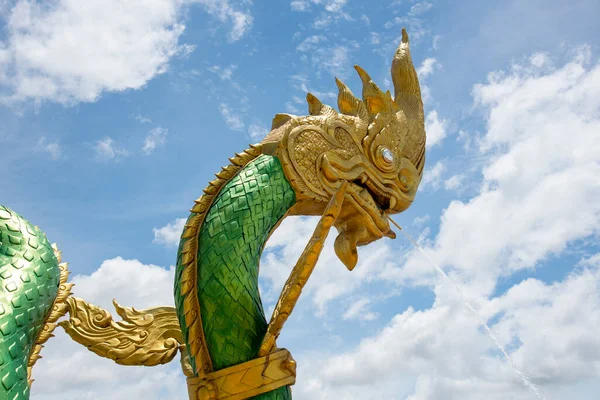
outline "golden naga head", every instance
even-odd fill
[[[296,192],[297,203],[290,212],[296,215],[320,215],[331,197],[344,181],[349,182],[342,210],[336,224],[339,234],[335,243],[336,253],[349,270],[353,269],[358,259],[357,246],[367,244],[384,236],[395,237],[386,216],[404,211],[412,204],[421,180],[425,159],[425,134],[423,106],[418,78],[411,58],[407,31],[403,29],[401,42],[394,55],[391,71],[394,87],[394,97],[388,92],[384,93],[361,67],[355,67],[363,83],[362,100],[358,99],[344,83],[337,79],[339,112],[324,104],[311,94],[307,95],[310,116],[298,116],[279,114],[274,117],[271,133],[262,141],[265,152],[276,155],[280,160],[287,178]]]

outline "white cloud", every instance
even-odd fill
[[[143,124],[146,123],[152,123],[152,121],[149,117],[142,115],[138,114],[137,116],[136,114],[134,118],[139,122]]]
[[[354,319],[362,321],[372,321],[379,318],[379,314],[375,312],[369,310],[369,306],[371,302],[369,298],[363,297],[356,300],[352,301],[350,305],[341,318],[344,320],[352,320]]]
[[[185,225],[186,219],[182,218],[179,218],[174,221],[160,228],[153,228],[154,238],[153,242],[164,245],[167,247],[177,247],[178,244]]]
[[[432,74],[435,70],[440,68],[440,64],[439,63],[435,58],[431,57],[429,57],[424,60],[419,68],[417,68],[417,72],[420,79],[425,79],[423,78],[427,77]]]
[[[125,149],[117,145],[111,137],[106,137],[98,141],[97,141],[93,148],[96,154],[97,159],[104,161],[118,160],[129,155],[129,152]]]
[[[532,65],[537,68],[541,68],[551,63],[551,60],[548,54],[539,52],[532,55],[529,60]]]
[[[263,139],[268,133],[269,129],[264,126],[256,124],[251,124],[248,128],[248,135],[249,133],[251,139],[254,140],[259,141]]]
[[[325,7],[325,10],[331,12],[335,13],[336,12],[340,12],[345,4],[347,3],[347,0],[324,0],[323,3]]]
[[[424,190],[430,186],[434,189],[438,189],[440,185],[442,176],[446,169],[446,165],[441,161],[439,161],[431,167],[427,168],[423,175],[423,178],[419,187],[420,190]]]
[[[304,95],[309,92],[315,96],[323,101],[327,98],[333,100],[337,98],[337,93],[332,91],[328,92],[321,92],[309,87],[310,81],[306,75],[293,75],[289,78],[294,89],[301,91]],[[302,106],[302,108],[306,109],[306,101],[298,96],[293,96],[292,101],[285,104],[291,106],[287,109],[294,108],[298,111],[288,111],[291,112],[299,113],[304,112],[299,110],[296,106]]]
[[[296,48],[297,51],[302,52],[314,51],[314,50],[318,49],[319,45],[319,43],[321,43],[327,39],[324,36],[320,35],[312,35],[303,40]]]
[[[412,225],[418,227],[422,226],[423,225],[429,221],[431,217],[429,216],[431,215],[427,214],[421,217],[415,217],[412,222]]]
[[[445,267],[484,319],[490,322],[501,343],[506,345],[517,366],[539,385],[542,393],[558,399],[595,399],[600,375],[600,342],[596,333],[600,328],[600,254],[590,258],[575,267],[568,257],[557,270],[574,270],[562,281],[547,283],[531,278],[515,284],[507,291],[493,297],[501,276],[506,277],[519,270],[532,268],[552,255],[559,255],[572,241],[597,237],[600,220],[600,180],[600,137],[596,134],[600,125],[600,64],[590,65],[588,54],[577,54],[575,58],[560,68],[549,68],[546,61],[512,66],[509,71],[490,74],[488,83],[474,86],[475,103],[487,116],[487,131],[481,138],[478,157],[483,164],[483,179],[479,193],[467,202],[452,201],[442,215],[439,232],[433,242],[424,246],[431,257]],[[476,320],[467,313],[453,290],[440,284],[428,263],[417,252],[411,252],[400,268],[393,266],[382,274],[399,283],[434,285],[435,301],[433,307],[420,311],[410,309],[396,315],[383,330],[363,340],[355,349],[329,356],[313,356],[303,372],[308,376],[295,390],[301,399],[309,399],[387,397],[412,399],[526,399],[536,397],[520,383],[518,375],[499,356],[491,341],[479,328]],[[424,175],[437,175],[442,166],[437,164]]]
[[[312,5],[319,5],[323,7],[327,11],[332,13],[336,13],[341,12],[343,7],[347,2],[347,0],[293,0],[289,3],[293,11],[299,11],[301,12],[310,10]]]
[[[323,399],[341,397],[351,400],[364,398],[366,392],[382,397],[393,397],[398,393],[413,392],[408,399],[441,399],[454,398],[477,400],[482,398],[501,399],[528,399],[536,397],[521,385],[515,373],[493,353],[491,342],[459,303],[449,297],[444,288],[436,286],[437,301],[435,307],[422,311],[408,310],[395,316],[383,330],[371,337],[363,339],[356,349],[325,359],[313,359],[314,364],[305,370],[304,384],[298,387],[302,399]],[[565,281],[549,285],[531,278],[515,286],[504,295],[486,303],[486,316],[499,314],[500,318],[493,328],[504,343],[522,343],[512,354],[517,365],[523,366],[531,377],[548,386],[542,393],[551,393],[571,387],[587,379],[596,379],[600,374],[598,367],[600,339],[595,334],[600,326],[600,296],[597,289],[600,282],[599,255],[583,271],[571,274]],[[400,376],[417,376],[416,383],[399,380]],[[588,391],[581,399],[594,399],[594,391]],[[552,398],[568,400],[570,394]]]
[[[432,50],[438,50],[439,48],[439,43],[442,38],[442,36],[440,35],[434,35],[432,39]]]
[[[431,3],[424,1],[420,1],[411,6],[411,8],[409,12],[409,15],[413,16],[417,16],[425,13],[431,9],[433,5]]]
[[[38,140],[37,149],[41,151],[48,153],[52,159],[57,160],[61,158],[62,154],[62,147],[58,141],[48,142],[46,137],[42,137]]]
[[[427,138],[426,145],[428,149],[439,143],[446,137],[447,122],[444,118],[440,119],[436,110],[432,110],[427,114],[425,122],[426,132]]]
[[[344,11],[343,8],[346,4],[348,0],[292,0],[290,3],[292,10],[298,12],[307,12],[312,10],[314,6],[321,9],[322,11],[315,19],[312,26],[317,29],[324,29],[332,23],[342,19],[348,21],[353,20],[351,16]],[[361,19],[366,23],[370,23],[363,18],[367,16],[362,16]]]
[[[196,3],[202,5],[206,12],[218,18],[221,22],[233,25],[232,26],[228,36],[229,41],[233,42],[240,39],[251,29],[253,22],[253,17],[249,12],[241,10],[234,6],[232,6],[229,0],[186,0],[183,2]]]
[[[179,39],[185,28],[181,22],[183,6],[195,3],[200,4],[209,13],[223,22],[234,24],[230,34],[230,40],[237,40],[247,31],[253,19],[248,13],[242,12],[231,6],[228,1],[204,0],[140,0],[127,2],[112,0],[88,0],[83,8],[77,1],[61,0],[47,4],[18,0],[7,17],[7,39],[0,43],[0,101],[12,103],[26,100],[51,101],[67,104],[95,101],[103,92],[116,92],[128,89],[140,89],[151,79],[167,70],[170,59],[177,55],[185,56],[192,50],[192,46],[179,44]]]
[[[224,68],[216,65],[209,67],[208,70],[218,75],[221,80],[224,80],[231,81],[232,76],[234,71],[237,69],[237,65],[233,64],[230,65]]]
[[[144,144],[142,148],[143,153],[147,155],[152,153],[157,147],[163,146],[166,142],[166,138],[168,131],[166,128],[156,127],[149,131],[149,132],[145,139]]]
[[[456,175],[454,175],[448,179],[444,181],[444,188],[447,190],[455,190],[461,187],[463,181],[465,177],[464,175],[460,174]]]
[[[359,249],[359,263],[353,271],[349,272],[338,259],[333,250],[333,243],[337,235],[333,230],[326,242],[318,263],[309,281],[303,291],[303,298],[310,298],[317,315],[324,316],[330,303],[334,300],[352,294],[356,295],[361,290],[362,286],[380,279],[379,277],[389,264],[393,263],[393,255],[388,246],[388,241],[381,241]],[[316,225],[318,218],[314,217],[287,217],[268,241],[265,250],[265,254],[261,260],[261,277],[264,281],[263,301],[268,304],[275,300],[289,275],[291,268],[299,257],[310,237]]]
[[[291,1],[290,5],[293,11],[303,12],[305,11],[309,11],[311,6],[310,5],[310,1],[296,0],[292,0],[294,1]]]
[[[309,63],[319,71],[326,71],[333,76],[342,77],[347,77],[350,67],[349,54],[351,50],[349,46],[342,45],[328,46],[318,45],[326,39],[321,36],[311,36],[301,43],[297,48],[297,50],[304,53],[301,58],[304,61]]]
[[[600,66],[586,67],[580,56],[560,68],[542,75],[536,68],[512,68],[510,73],[491,73],[488,84],[475,85],[474,93],[476,104],[487,114],[487,131],[480,140],[479,157],[485,157],[481,192],[467,203],[453,201],[444,212],[433,256],[443,264],[458,268],[473,279],[481,279],[479,291],[486,293],[492,290],[496,275],[533,267],[537,262],[562,251],[569,242],[596,232],[600,217],[600,206],[596,200],[600,194],[600,182],[595,178],[600,172],[600,149],[597,132],[600,121],[597,111],[600,107]],[[420,263],[409,262],[403,272],[409,275],[418,272]]]
[[[221,103],[219,108],[222,116],[228,126],[231,130],[240,131],[244,131],[245,125],[240,114],[231,109],[227,104]]]
[[[370,33],[371,37],[371,44],[373,44],[375,45],[380,43],[380,34],[376,32],[372,32]]]

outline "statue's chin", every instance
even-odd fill
[[[352,271],[356,265],[358,260],[356,232],[352,232],[342,231],[337,237],[334,244],[334,247],[336,254],[348,270]]]
[[[358,254],[357,247],[363,245],[370,243],[383,237],[380,233],[378,234],[373,232],[367,228],[366,224],[362,223],[359,219],[351,219],[337,226],[339,234],[336,239],[334,245],[334,249],[338,257],[347,268],[351,272],[355,267],[358,261]],[[395,238],[393,231],[389,231],[384,235],[391,238]]]

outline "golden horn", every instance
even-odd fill
[[[395,91],[395,101],[402,109],[408,118],[416,119],[423,123],[424,115],[420,87],[418,77],[412,61],[409,45],[409,38],[406,29],[402,28],[402,40],[394,55],[391,69],[391,73]]]

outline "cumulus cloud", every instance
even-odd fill
[[[419,187],[420,190],[423,190],[431,186],[434,189],[438,189],[441,183],[442,176],[446,171],[446,166],[443,161],[439,161],[431,167],[428,167],[423,175],[423,178]]]
[[[237,65],[233,64],[230,65],[226,67],[222,67],[217,65],[214,65],[208,68],[209,71],[214,73],[218,75],[221,80],[224,80],[231,81],[232,76],[234,71],[237,69]]]
[[[298,52],[302,53],[301,58],[304,62],[309,62],[319,70],[329,72],[332,76],[345,77],[348,75],[350,62],[349,61],[349,55],[352,50],[352,46],[344,45],[324,45],[326,38],[321,35],[313,35],[308,37],[299,44],[296,49]]]
[[[447,121],[444,119],[439,117],[436,110],[431,110],[427,115],[425,121],[425,126],[427,138],[426,145],[428,149],[439,143],[446,137],[447,133]]]
[[[174,221],[160,228],[153,228],[154,238],[153,243],[161,244],[167,247],[175,247],[179,244],[180,238],[184,228],[186,220],[183,218],[179,218]]]
[[[354,270],[349,272],[334,253],[333,244],[336,236],[335,232],[331,232],[327,240],[317,265],[303,292],[303,297],[310,299],[315,312],[322,317],[326,313],[328,305],[335,300],[352,294],[357,295],[369,283],[380,281],[380,277],[387,267],[392,264],[394,255],[390,250],[388,241],[380,241],[359,249],[359,262]],[[318,221],[318,217],[287,217],[269,239],[265,249],[265,254],[261,261],[261,277],[264,281],[263,300],[269,303],[275,300],[288,277],[291,269],[304,249]]]
[[[481,139],[478,157],[484,159],[483,178],[479,193],[467,202],[452,201],[442,214],[439,232],[426,251],[448,271],[509,351],[517,366],[527,373],[544,393],[552,393],[556,399],[570,399],[575,392],[580,399],[595,398],[600,361],[600,345],[596,333],[600,328],[599,255],[586,258],[575,266],[567,257],[561,260],[561,268],[572,271],[562,280],[551,283],[532,278],[516,283],[506,291],[494,292],[500,279],[520,270],[532,268],[552,255],[558,256],[574,241],[597,236],[600,219],[600,183],[596,177],[600,172],[600,138],[596,133],[600,124],[600,65],[591,63],[589,53],[583,48],[574,58],[559,68],[551,67],[534,56],[526,65],[513,65],[510,70],[490,74],[487,82],[474,87],[475,104],[486,114],[486,132]],[[305,399],[337,398],[358,399],[376,393],[377,397],[396,397],[400,392],[407,399],[525,399],[534,396],[520,383],[518,375],[499,356],[491,341],[478,327],[477,321],[468,314],[456,294],[437,280],[431,267],[417,252],[409,254],[400,267],[395,266],[384,272],[389,279],[407,285],[432,285],[436,297],[433,307],[419,311],[409,309],[394,316],[383,330],[365,339],[354,349],[328,357],[314,357],[305,372],[309,376],[295,392]]]
[[[37,146],[37,150],[48,153],[53,160],[57,160],[61,158],[63,152],[62,147],[58,141],[48,141],[46,137],[41,137],[38,141]]]
[[[101,161],[116,161],[129,155],[128,151],[120,146],[110,137],[106,137],[98,141],[97,141],[93,148],[95,152],[97,159]]]
[[[256,141],[260,141],[261,140],[266,136],[269,131],[269,129],[264,126],[257,124],[250,124],[248,128],[248,133],[251,139]]]
[[[231,130],[238,131],[243,131],[245,127],[242,117],[239,113],[232,109],[225,103],[221,103],[219,109],[224,120],[227,125]]]
[[[454,175],[446,180],[444,181],[444,185],[445,189],[450,190],[455,190],[460,188],[464,179],[465,179],[465,176],[461,174],[457,174],[459,175]]]
[[[418,76],[422,79],[432,74],[436,69],[440,68],[440,64],[439,63],[435,58],[431,57],[425,59],[422,63],[417,69]]]
[[[142,152],[147,155],[151,154],[157,148],[164,145],[166,143],[166,139],[168,131],[167,129],[160,127],[156,127],[149,131],[149,132],[145,139],[144,144],[142,148]]]
[[[322,29],[339,20],[353,20],[351,16],[347,13],[343,9],[347,2],[347,0],[292,0],[289,5],[293,11],[300,12],[306,12],[318,9],[322,10],[315,19],[312,26],[317,29]],[[363,21],[366,19],[360,17]]]
[[[378,318],[379,314],[370,310],[369,307],[371,301],[368,297],[363,297],[351,302],[349,308],[343,313],[342,319],[346,320],[350,320],[355,319],[363,321],[372,321]]]
[[[312,35],[303,40],[296,48],[296,50],[300,52],[304,52],[316,50],[319,46],[319,44],[326,40],[325,36],[319,35]]]
[[[187,55],[194,47],[179,43],[179,39],[185,28],[182,22],[182,7],[195,3],[199,4],[210,14],[222,21],[234,25],[229,36],[231,40],[238,40],[251,27],[252,17],[246,12],[242,12],[228,2],[218,2],[214,0],[142,0],[125,2],[112,0],[88,0],[83,8],[77,2],[62,0],[47,4],[18,0],[8,14],[6,20],[7,38],[0,42],[0,102],[11,103],[27,100],[59,102],[65,104],[94,101],[104,92],[115,92],[131,89],[140,89],[151,79],[167,70],[169,61],[176,55]]]

